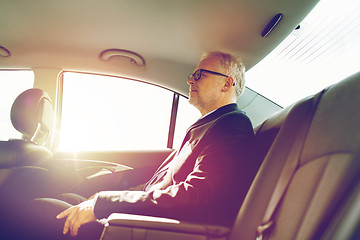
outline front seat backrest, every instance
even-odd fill
[[[52,104],[50,98],[47,93],[40,89],[34,88],[25,91],[18,96],[15,100],[12,106],[11,111],[11,120],[13,125],[15,129],[22,133],[24,140],[33,142],[39,145],[44,145],[46,142],[52,129],[54,120],[53,115],[54,114]]]
[[[12,139],[8,141],[0,141],[0,168],[7,168],[21,166],[27,166],[38,165],[52,158],[52,153],[44,146],[50,138],[50,134],[53,126],[54,114],[50,98],[42,89],[32,88],[21,93],[15,100],[12,106],[11,113],[11,120],[14,127],[16,129],[23,135],[23,139]]]

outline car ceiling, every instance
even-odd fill
[[[159,84],[177,91],[186,95],[188,90],[186,83],[186,77],[196,65],[203,51],[221,50],[240,54],[248,70],[263,58],[293,30],[316,4],[319,0],[222,0],[217,1],[203,0],[185,1],[163,0],[142,1],[118,0],[91,1],[87,0],[65,1],[35,0],[0,1],[0,45],[10,51],[10,57],[0,57],[0,68],[53,68],[77,71],[85,71],[131,77]],[[100,53],[107,49],[123,49],[139,54],[145,61],[145,66],[132,65],[127,57],[110,57],[107,61],[99,58]],[[273,17],[279,13],[283,13],[284,17],[275,29],[266,37],[261,36],[262,31]]]

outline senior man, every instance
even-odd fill
[[[38,216],[44,217],[42,231],[52,231],[53,227],[45,227],[46,223],[55,225],[50,221],[45,221],[45,216],[39,211],[39,207],[47,205],[54,209],[58,209],[59,214],[52,216],[63,227],[58,227],[64,237],[76,236],[80,238],[89,238],[89,231],[96,231],[98,234],[90,234],[94,239],[99,238],[102,226],[98,223],[99,219],[105,218],[115,212],[167,217],[228,226],[232,224],[244,197],[258,169],[260,162],[252,158],[251,150],[254,134],[251,122],[244,112],[239,109],[236,103],[238,96],[244,91],[245,85],[244,75],[246,70],[239,57],[221,52],[208,52],[203,55],[200,62],[188,79],[189,89],[189,102],[201,112],[202,117],[189,128],[180,148],[172,153],[161,165],[150,180],[139,190],[111,191],[102,191],[87,199],[76,205],[72,205],[74,201],[66,201],[51,199],[35,199],[32,204],[36,203]]]

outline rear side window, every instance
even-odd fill
[[[62,109],[60,136],[58,150],[63,151],[84,151],[139,150],[148,150],[165,149],[167,145],[172,106],[173,92],[160,87],[137,81],[115,77],[67,72],[63,74],[63,86]]]
[[[24,91],[28,89],[33,87],[34,81],[34,76],[33,71],[29,70],[0,70],[0,111],[0,140],[7,140],[13,138],[21,138],[21,134],[12,126],[10,115],[12,105],[17,96]]]
[[[201,116],[200,112],[193,106],[189,103],[187,98],[183,97],[180,97],[179,100],[178,110],[175,129],[174,140],[173,144],[174,148],[179,148],[181,145],[183,138],[185,137],[186,131],[189,127],[190,126],[198,120]]]

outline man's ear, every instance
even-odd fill
[[[225,92],[230,90],[233,85],[234,87],[234,79],[230,76],[226,78],[223,86],[222,91],[224,91]]]

